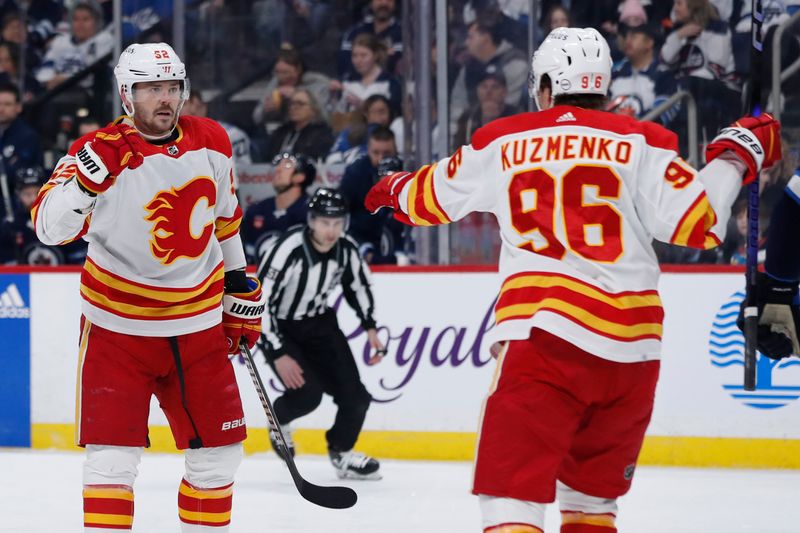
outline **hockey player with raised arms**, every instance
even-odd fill
[[[780,127],[771,116],[745,117],[723,131],[707,146],[707,166],[698,172],[680,158],[675,134],[653,123],[602,112],[612,71],[608,44],[595,29],[559,28],[550,33],[533,57],[529,91],[541,111],[499,119],[477,130],[470,145],[459,148],[452,156],[413,172],[397,173],[380,180],[370,191],[364,203],[371,212],[389,206],[404,223],[420,226],[450,223],[476,211],[493,213],[499,222],[502,245],[499,269],[503,280],[495,310],[496,327],[488,334],[498,359],[497,371],[484,406],[477,450],[473,492],[478,495],[485,533],[526,533],[543,532],[545,505],[558,498],[562,517],[561,533],[610,533],[616,531],[617,498],[628,492],[651,412],[659,369],[663,311],[657,288],[659,269],[651,239],[703,249],[717,246],[722,240],[732,204],[741,186],[780,158]]]
[[[134,485],[143,448],[149,444],[147,423],[151,396],[155,394],[169,422],[178,449],[185,450],[185,474],[178,488],[178,512],[182,532],[227,532],[230,521],[234,475],[240,463],[246,431],[241,402],[229,354],[237,353],[242,340],[252,347],[260,332],[264,301],[259,281],[245,275],[245,256],[238,230],[242,216],[234,191],[231,145],[224,129],[210,119],[178,115],[190,91],[184,65],[168,44],[133,44],[123,52],[114,71],[126,116],[75,141],[41,190],[32,212],[38,238],[46,244],[65,244],[81,237],[90,243],[81,278],[82,307],[76,426],[77,443],[87,449],[83,473],[84,531],[94,533],[133,529]]]

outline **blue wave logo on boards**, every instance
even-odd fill
[[[755,391],[745,391],[743,387],[744,345],[744,336],[735,323],[745,294],[742,290],[732,294],[720,308],[715,317],[710,334],[709,349],[711,364],[723,371],[725,376],[723,387],[732,397],[747,406],[758,409],[774,409],[782,407],[800,398],[800,361],[796,357],[786,358],[778,361],[770,359],[758,352],[756,365],[757,383]]]

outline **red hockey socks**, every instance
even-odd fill
[[[132,487],[125,485],[85,485],[83,491],[84,513],[84,528],[89,531],[132,530],[134,510],[134,496]]]
[[[178,503],[179,516],[182,523],[182,531],[186,532],[195,530],[190,525],[220,528],[220,531],[227,531],[231,516],[233,483],[217,488],[204,489],[193,486],[183,479],[179,488]],[[205,530],[204,528],[196,527],[197,531]]]
[[[575,511],[561,511],[562,520],[561,533],[616,533],[615,520],[615,516],[609,513],[599,514],[592,514]]]
[[[484,529],[484,533],[543,533],[543,531],[537,527],[526,524],[513,524],[509,523],[507,524],[502,524]]]

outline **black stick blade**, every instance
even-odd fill
[[[302,479],[300,484],[298,485],[298,489],[302,497],[308,501],[322,507],[333,509],[346,509],[354,506],[357,501],[357,493],[352,489],[348,487],[338,486],[319,486]]]

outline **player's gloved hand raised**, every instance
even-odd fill
[[[383,207],[388,207],[394,210],[394,218],[399,221],[409,225],[414,225],[408,216],[402,210],[399,205],[399,195],[403,187],[408,181],[414,177],[414,173],[404,172],[399,172],[382,178],[376,183],[372,187],[367,194],[364,204],[367,210],[374,215]]]
[[[239,341],[244,338],[249,348],[254,347],[260,335],[262,327],[262,318],[265,307],[265,301],[259,280],[253,277],[248,277],[247,281],[250,291],[241,293],[226,293],[223,297],[223,319],[222,323],[228,343],[228,354],[239,354]]]
[[[728,127],[721,130],[707,147],[706,152],[706,161],[709,162],[728,150],[734,151],[742,160],[747,165],[748,169],[743,178],[743,183],[748,184],[756,178],[760,170],[769,168],[782,157],[780,123],[769,114],[765,113],[757,117],[747,116],[738,120]]]
[[[798,341],[798,328],[800,324],[800,307],[798,297],[798,283],[780,281],[764,273],[758,273],[757,302],[759,317],[757,339],[757,349],[771,359],[780,359],[795,354],[800,354],[800,345]],[[737,323],[740,329],[744,330],[744,310],[746,302],[742,303]]]
[[[105,127],[97,131],[93,139],[87,142],[75,154],[78,172],[77,179],[82,189],[92,194],[102,194],[110,188],[121,171],[126,168],[135,169],[143,163],[142,145],[145,142],[134,128],[124,124],[118,124]]]

